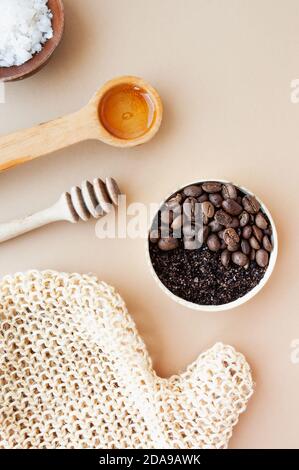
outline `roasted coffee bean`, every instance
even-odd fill
[[[264,234],[270,236],[271,238],[272,234],[272,227],[270,226],[268,226],[268,228],[264,230]]]
[[[224,232],[223,228],[222,230],[220,230],[217,234],[220,239],[223,239]]]
[[[190,224],[190,220],[189,222],[184,221],[183,228],[183,232],[184,236],[190,238],[194,238],[196,234],[196,230],[194,226]]]
[[[273,249],[272,244],[268,236],[266,234],[263,238],[263,245],[264,249],[270,253],[271,253],[272,249]]]
[[[250,245],[253,249],[258,250],[260,249],[260,245],[257,239],[253,236],[251,237],[250,237],[249,241]]]
[[[232,223],[232,217],[223,210],[221,209],[222,210],[218,210],[215,214],[215,220],[222,225],[227,226]]]
[[[160,219],[161,217],[161,223],[163,224],[170,225],[172,223],[173,219],[173,213],[172,211],[165,208],[161,212]]]
[[[222,203],[222,208],[229,214],[235,216],[239,215],[242,211],[243,210],[242,206],[237,203],[234,199],[225,199]]]
[[[236,187],[230,183],[229,183],[222,185],[222,195],[224,199],[231,199],[236,200],[238,195]]]
[[[260,244],[262,242],[263,234],[262,230],[255,225],[253,225],[252,228],[253,234]]]
[[[209,200],[216,208],[220,208],[222,204],[223,199],[221,195],[218,193],[212,193],[210,194],[209,195]]]
[[[224,227],[215,220],[212,220],[209,224],[210,229],[212,233],[215,233],[221,231],[223,228]]]
[[[239,218],[240,222],[240,226],[243,227],[245,227],[249,222],[250,218],[249,214],[245,211],[244,211],[240,214]]]
[[[225,240],[220,239],[220,244],[221,242],[220,249],[223,250],[227,249],[227,246],[225,242],[223,241]]]
[[[149,238],[152,244],[153,243],[157,243],[160,237],[160,231],[156,229],[152,229],[150,232]]]
[[[244,254],[248,256],[250,255],[251,251],[251,247],[248,241],[243,239],[241,242],[241,249]]]
[[[245,239],[249,239],[251,237],[252,233],[252,227],[248,225],[244,227],[242,231],[242,237]]]
[[[195,213],[196,205],[198,204],[196,199],[191,197],[189,197],[184,201],[183,206],[183,211],[185,215],[189,218],[191,218]]]
[[[179,215],[175,217],[172,223],[171,227],[173,230],[177,230],[181,228],[183,223],[183,216],[181,215]]]
[[[233,217],[232,220],[232,222],[226,226],[228,227],[226,228],[233,228],[237,229],[239,226],[239,219],[237,217]]]
[[[231,254],[227,249],[225,250],[221,253],[221,261],[224,267],[228,267],[229,263],[230,265]]]
[[[228,246],[238,245],[240,239],[237,233],[234,228],[227,228],[226,230],[225,228],[223,235],[223,239]]]
[[[260,212],[256,215],[255,219],[255,223],[257,227],[264,230],[268,227],[268,223],[264,215]]]
[[[202,211],[203,215],[207,217],[208,218],[212,218],[214,215],[215,211],[214,207],[212,203],[208,201],[202,203]]]
[[[240,245],[238,244],[234,244],[230,245],[227,245],[227,249],[231,252],[235,252],[240,250]]]
[[[192,185],[187,187],[186,187],[183,192],[185,196],[189,197],[193,197],[195,198],[200,197],[203,192],[201,186],[197,185]]]
[[[216,234],[212,234],[208,237],[207,242],[208,247],[211,251],[216,252],[220,249],[221,244],[219,239],[217,235]]]
[[[255,260],[256,254],[256,250],[252,249],[251,248],[250,256],[250,260],[253,261]]]
[[[176,195],[167,201],[165,205],[166,205],[167,208],[173,210],[177,210],[177,208],[179,208],[183,201],[183,198],[181,194],[179,193],[176,194]]]
[[[195,250],[200,248],[201,244],[197,240],[193,239],[184,239],[184,248],[187,250]]]
[[[208,193],[217,193],[221,191],[222,185],[221,183],[215,182],[207,182],[202,185],[203,190],[207,192]]]
[[[259,266],[263,268],[267,266],[269,262],[269,255],[267,251],[263,249],[259,249],[256,253],[256,261]]]
[[[175,249],[179,246],[179,240],[176,238],[169,237],[167,238],[161,238],[158,243],[159,248],[163,251],[169,251]]]
[[[197,201],[200,203],[204,203],[202,202],[208,201],[209,198],[207,193],[202,194],[199,198],[198,196]]]
[[[210,232],[210,228],[208,226],[204,226],[202,232],[202,242],[205,243],[206,243],[207,240]]]
[[[245,270],[248,270],[250,266],[250,261],[248,261],[248,262],[244,267]]]
[[[236,200],[239,205],[242,205],[242,197],[240,196],[238,196]]]
[[[259,212],[260,208],[260,204],[255,197],[250,195],[247,195],[243,197],[242,202],[244,209],[251,214],[255,214]]]
[[[239,251],[232,254],[232,259],[233,263],[239,266],[243,266],[243,267],[247,265],[249,261],[248,257],[243,253]]]

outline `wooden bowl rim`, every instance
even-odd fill
[[[32,75],[40,70],[48,61],[58,46],[62,38],[65,24],[65,12],[64,5],[62,0],[48,0],[49,3],[54,2],[57,7],[55,10],[49,5],[53,15],[60,13],[60,20],[57,28],[54,32],[53,37],[45,43],[42,50],[22,65],[9,67],[0,67],[0,81],[5,82],[20,80]],[[3,78],[1,75],[1,71],[3,71]],[[6,76],[5,72],[9,72]]]

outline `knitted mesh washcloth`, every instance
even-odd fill
[[[219,343],[205,352],[182,374],[166,379],[159,378],[154,371],[144,343],[140,337],[121,297],[110,287],[93,276],[86,275],[31,271],[2,278],[0,285],[0,448],[226,448],[233,429],[254,389],[249,366],[244,357],[231,347]]]

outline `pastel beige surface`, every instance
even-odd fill
[[[298,52],[298,32],[299,6],[297,0],[266,0],[218,1],[188,0],[188,4],[179,0],[100,0],[85,0],[83,9],[80,0],[65,0],[67,23],[64,40],[49,64],[39,74],[20,83],[6,85],[6,104],[0,104],[0,134],[16,131],[80,109],[100,85],[114,76],[129,74],[142,76],[159,90],[165,109],[163,125],[154,140],[142,147],[121,150],[96,142],[82,143],[1,174],[1,221],[22,216],[48,206],[68,187],[87,178],[112,175],[128,194],[128,201],[158,202],[174,188],[192,180],[213,177],[232,180],[254,191],[271,210],[279,231],[280,253],[276,269],[268,285],[255,299],[234,311],[218,314],[192,312],[174,303],[157,287],[147,267],[143,240],[100,240],[95,237],[94,222],[78,225],[59,224],[47,227],[1,246],[0,275],[33,268],[75,272],[94,272],[101,279],[117,287],[124,299],[148,348],[158,374],[165,377],[181,371],[203,351],[219,341],[232,345],[246,356],[253,369],[256,390],[230,441],[231,448],[298,447],[299,400],[299,366],[291,362],[291,344],[299,335],[298,307],[299,223],[296,205],[298,190],[298,137],[299,105],[292,104],[290,82],[299,77]]]

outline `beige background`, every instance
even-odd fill
[[[0,133],[6,133],[53,118],[81,107],[103,82],[115,76],[126,74],[140,75],[157,87],[164,101],[165,117],[161,131],[152,142],[143,147],[122,151],[94,142],[85,143],[1,174],[1,221],[27,214],[51,204],[63,191],[87,178],[110,175],[118,179],[130,201],[158,201],[172,189],[196,178],[217,177],[239,182],[259,195],[269,207],[277,224],[280,238],[280,252],[277,267],[268,285],[254,300],[234,311],[217,314],[200,313],[187,310],[166,297],[151,277],[145,260],[143,240],[97,240],[93,222],[79,225],[56,224],[0,246],[0,275],[33,268],[97,273],[100,278],[115,285],[124,297],[152,355],[157,371],[167,377],[183,368],[203,350],[219,340],[230,343],[246,355],[253,369],[257,389],[231,440],[231,448],[299,447],[299,365],[290,363],[291,341],[299,336],[298,307],[299,226],[298,213],[298,196],[299,106],[290,102],[290,82],[299,76],[298,48],[299,44],[299,1],[292,0],[65,0],[67,26],[63,42],[48,66],[37,75],[22,82],[6,85],[6,104],[0,105]]]

